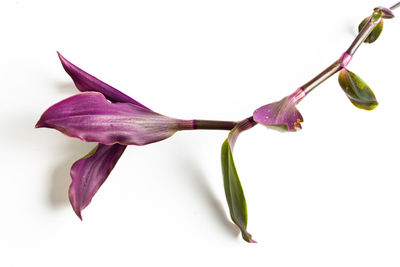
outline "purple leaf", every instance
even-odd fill
[[[98,144],[98,148],[93,156],[79,160],[74,164],[71,170],[71,174],[73,181],[70,187],[70,201],[73,208],[77,215],[82,219],[80,214],[81,210],[89,204],[91,199],[96,192],[107,177],[114,165],[108,169],[103,167],[102,172],[96,172],[99,168],[98,164],[102,163],[95,160],[99,157],[95,155],[102,152],[105,158],[119,158],[127,146],[116,144],[108,146],[102,144]],[[107,99],[113,102],[123,102],[137,105],[149,110],[148,108],[118,90],[94,77],[73,64],[62,56],[61,53],[57,53],[65,70],[72,78],[78,90],[85,92],[86,91],[93,91],[103,93]],[[86,177],[91,177],[90,180],[97,182],[97,190],[90,192],[83,187],[88,184],[82,182]],[[77,166],[79,166],[79,172],[76,171]],[[86,192],[86,195],[82,195],[82,192]]]
[[[301,128],[301,122],[303,122],[303,117],[297,109],[296,104],[305,96],[298,92],[284,98],[280,101],[265,105],[259,108],[254,112],[253,117],[255,121],[266,126],[278,127],[278,129],[288,131],[295,131]]]
[[[81,211],[90,203],[92,198],[111,172],[118,160],[125,150],[126,146],[115,144],[110,146],[99,144],[88,155],[75,162],[71,168],[71,172],[72,182],[69,189],[69,198],[74,211],[78,217],[82,220]]]
[[[95,92],[84,92],[66,99],[50,107],[41,117],[36,126],[37,128],[41,127],[54,128],[69,136],[78,138],[87,142],[96,142],[108,145],[119,143],[123,145],[144,145],[162,140],[169,137],[179,130],[189,129],[193,127],[193,121],[187,121],[170,118],[133,104],[127,103],[109,103],[102,94]]]
[[[374,11],[382,14],[382,18],[386,19],[390,19],[395,17],[395,16],[391,9],[384,7],[380,6],[375,8],[374,7]]]
[[[81,210],[89,204],[91,199],[108,176],[118,159],[123,153],[126,147],[127,146],[116,144],[108,146],[98,143],[96,152],[89,158],[86,157],[77,161],[73,166],[71,170],[72,182],[70,186],[70,201],[73,209],[81,220]],[[66,59],[58,51],[58,55],[65,70],[69,74],[80,91],[94,91],[102,93],[106,96],[107,99],[113,102],[125,102],[140,106],[148,110],[148,108],[111,86],[110,86],[79,68]],[[104,159],[111,159],[116,158],[114,165],[110,163],[103,168],[101,168],[102,162],[96,154],[101,154]],[[94,183],[96,190],[89,191],[86,187],[91,187]],[[86,179],[86,183],[82,182]]]
[[[100,80],[84,71],[70,62],[61,55],[61,53],[57,52],[63,66],[65,70],[70,76],[73,80],[76,86],[79,90],[83,92],[90,91],[94,91],[102,93],[107,99],[113,102],[131,103],[143,107],[141,108],[149,109],[143,105],[130,97],[111,86],[101,81]]]

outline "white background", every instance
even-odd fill
[[[400,19],[387,20],[382,35],[377,42],[360,48],[349,68],[363,78],[374,91],[380,104],[376,110],[368,112],[353,107],[339,86],[336,75],[313,91],[298,107],[305,119],[302,132],[283,134],[258,126],[240,136],[234,155],[247,199],[249,218],[248,230],[259,244],[249,244],[241,240],[237,230],[230,221],[224,194],[220,166],[220,146],[228,133],[221,131],[182,132],[165,141],[143,147],[129,147],[84,214],[82,223],[75,215],[68,203],[69,169],[73,162],[91,150],[94,145],[69,138],[52,129],[34,129],[35,123],[47,107],[77,92],[71,80],[61,67],[55,51],[60,51],[70,61],[160,113],[177,118],[239,120],[251,115],[254,109],[288,95],[337,59],[355,37],[358,24],[377,5],[391,6],[395,2],[370,0],[302,1],[225,1],[219,0],[183,1],[18,1],[2,0],[0,4],[0,118],[1,166],[0,189],[0,266],[308,266],[400,266],[400,132],[399,111],[400,87]]]

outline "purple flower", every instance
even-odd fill
[[[170,118],[154,112],[135,100],[77,67],[67,60],[58,52],[61,62],[66,72],[70,75],[78,89],[84,93],[78,94],[62,101],[49,108],[42,116],[35,127],[42,127],[53,128],[69,136],[75,137],[85,141],[99,143],[93,151],[73,164],[71,171],[72,182],[69,189],[69,198],[73,208],[78,217],[82,219],[81,212],[90,202],[97,191],[107,178],[128,144],[143,145],[159,141],[169,137],[179,130],[193,127],[193,121],[187,121]]]
[[[297,91],[291,95],[284,98],[280,101],[265,105],[261,107],[254,111],[253,117],[254,121],[255,121],[266,126],[285,131],[295,131],[301,128],[301,122],[303,122],[303,117],[297,109],[295,105],[305,97],[304,91],[300,87]]]

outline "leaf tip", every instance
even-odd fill
[[[82,210],[81,208],[76,206],[72,203],[71,199],[70,199],[73,210],[77,216],[81,221],[83,220],[81,212]]]
[[[62,63],[63,62],[66,60],[63,56],[59,51],[56,51],[58,56]]]
[[[42,120],[42,118],[35,124],[34,128],[41,128],[46,127],[46,123]]]
[[[373,103],[362,109],[364,109],[370,111],[374,110],[378,107],[379,103],[378,102],[374,102],[376,103]]]
[[[246,228],[241,227],[238,225],[240,229],[242,236],[243,240],[244,240],[249,243],[258,243],[251,237],[253,236],[249,233],[248,233]]]
[[[78,201],[77,197],[75,194],[74,185],[73,187],[74,182],[75,181],[73,181],[70,186],[68,194],[69,196],[69,200],[74,212],[81,221],[83,220],[81,212],[84,207],[82,208],[80,201]]]
[[[71,200],[71,204],[74,211],[78,218],[82,221],[83,221],[82,215],[81,213],[82,209],[81,208],[76,206],[74,204],[73,205]]]
[[[68,71],[67,70],[71,67],[68,67],[72,64],[58,51],[57,50],[57,54],[65,71],[67,71],[68,74]]]
[[[81,221],[83,221],[83,219],[81,215],[81,213],[76,213],[76,214]]]

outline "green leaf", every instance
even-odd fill
[[[344,68],[339,72],[339,83],[341,87],[344,91],[351,102],[357,107],[361,109],[370,110],[375,109],[378,105],[378,103],[373,92],[369,87],[362,79],[352,72]]]
[[[228,137],[222,145],[221,158],[223,177],[225,193],[229,208],[231,217],[234,223],[240,228],[242,235],[243,239],[248,242],[254,242],[250,234],[246,231],[247,225],[247,207],[245,198],[244,194],[238,175],[233,158],[231,145]]]
[[[367,43],[372,43],[377,40],[381,33],[383,29],[383,19],[381,19],[381,20],[375,27],[369,35],[365,40],[364,42]],[[368,22],[370,18],[371,17],[367,17],[360,23],[358,28],[359,32],[363,29],[363,28]]]

